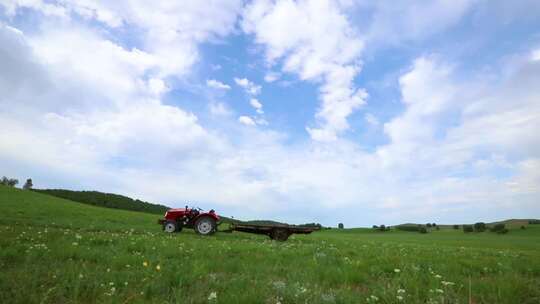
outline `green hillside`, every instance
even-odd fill
[[[525,229],[513,228],[505,235],[486,232],[465,234],[461,231],[446,229],[423,234],[392,230],[384,232],[369,229],[336,229],[319,231],[309,235],[293,236],[285,243],[274,242],[263,236],[240,233],[219,233],[210,237],[199,236],[187,229],[177,234],[165,235],[155,221],[159,215],[91,206],[39,193],[0,186],[0,298],[3,303],[540,303],[540,225],[530,225]]]
[[[31,189],[33,191],[58,197],[82,203],[103,207],[137,211],[152,213],[157,214],[162,214],[170,208],[163,205],[154,204],[136,199],[134,199],[121,195],[109,193],[105,193],[96,191],[76,191],[60,189]]]
[[[171,207],[158,204],[154,204],[139,200],[130,198],[126,196],[116,194],[99,192],[97,191],[76,191],[61,189],[32,189],[32,191],[53,196],[75,202],[101,207],[126,210],[143,212],[162,215]],[[220,216],[222,223],[242,222],[231,218]]]

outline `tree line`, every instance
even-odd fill
[[[19,180],[15,178],[9,178],[5,176],[3,176],[0,180],[0,185],[11,187],[15,187],[19,182]],[[25,183],[22,188],[27,190],[32,188],[33,186],[32,179],[27,179]]]

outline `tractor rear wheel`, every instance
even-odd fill
[[[164,231],[168,233],[173,233],[179,231],[179,226],[176,222],[172,221],[168,221],[164,224],[163,229]]]
[[[217,224],[216,226],[216,222],[213,218],[206,216],[204,216],[196,220],[194,227],[195,231],[199,234],[204,235],[209,235],[213,234],[216,230]]]

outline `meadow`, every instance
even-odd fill
[[[165,235],[156,223],[159,215],[89,206],[38,193],[0,186],[0,303],[305,303],[540,303],[540,225],[528,225],[525,230],[512,226],[508,234],[501,235],[489,232],[464,234],[462,230],[447,228],[425,234],[392,230],[385,232],[363,229],[326,230],[307,235],[292,235],[287,242],[275,242],[264,236],[241,233],[219,233],[209,237],[202,237],[186,229],[179,234]]]

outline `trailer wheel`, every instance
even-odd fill
[[[213,234],[216,230],[217,227],[216,222],[213,218],[207,216],[203,216],[198,219],[195,223],[194,228],[197,233],[203,235],[209,235]]]
[[[290,234],[289,233],[286,229],[274,228],[271,233],[271,236],[270,234],[271,239],[279,241],[286,241],[288,238]]]
[[[164,231],[168,233],[173,233],[179,231],[179,226],[176,222],[172,221],[168,221],[164,224],[163,229]]]

